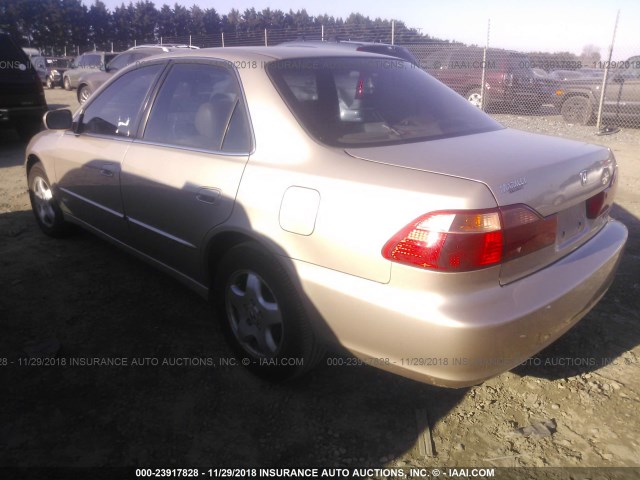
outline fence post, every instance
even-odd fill
[[[483,60],[481,80],[481,88],[480,109],[484,111],[485,103],[485,84],[487,56],[487,51],[489,47],[490,35],[490,19],[488,19],[487,36],[486,45],[483,51]]]
[[[596,127],[600,132],[601,126],[602,116],[602,112],[609,70],[611,62],[613,47],[614,49],[615,40],[619,17],[620,11],[618,10],[614,27],[612,41],[609,50],[608,60],[605,65],[605,69],[604,73],[602,86],[597,115],[597,120]]]
[[[394,45],[395,39],[395,20],[392,20],[391,27],[392,27],[391,32],[391,44]]]
[[[221,32],[222,46],[223,47],[225,47],[224,34],[224,32]]]
[[[267,28],[265,28],[264,31],[264,36],[265,46],[268,46],[267,32]]]
[[[189,35],[189,45],[191,48],[192,44],[192,37],[193,36]]]
[[[321,40],[324,41],[324,26],[322,23],[321,28]]]

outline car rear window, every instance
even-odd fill
[[[281,95],[303,127],[318,140],[332,146],[349,147],[396,144],[438,139],[484,132],[503,128],[502,126],[454,92],[411,63],[400,60],[372,57],[366,58],[345,57],[292,59],[273,62],[267,66],[268,73]]]

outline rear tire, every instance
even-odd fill
[[[561,113],[565,122],[582,125],[587,125],[591,120],[593,113],[593,107],[589,99],[581,96],[573,96],[564,101],[561,108]]]
[[[48,77],[46,80],[46,88],[50,89],[54,89],[55,87],[55,86],[50,78]]]
[[[216,295],[214,302],[225,333],[240,362],[256,375],[272,381],[282,381],[297,377],[309,371],[322,357],[324,350],[317,342],[295,287],[284,269],[276,259],[256,243],[248,242],[231,248],[221,261],[215,280]]]
[[[67,236],[71,230],[71,225],[64,220],[64,216],[54,195],[48,178],[41,163],[39,162],[32,166],[28,176],[28,190],[33,212],[39,227],[47,235],[57,238]]]

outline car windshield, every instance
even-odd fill
[[[503,127],[459,95],[410,63],[401,60],[372,57],[366,58],[314,58],[283,60],[270,63],[267,70],[273,82],[294,114],[311,135],[326,144],[342,147],[357,146],[386,145],[430,140],[497,130]]]
[[[47,61],[48,66],[54,68],[69,68],[71,63],[70,59],[62,58],[48,58]]]

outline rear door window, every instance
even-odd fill
[[[101,66],[101,56],[97,54],[90,54],[85,56],[84,62],[84,66],[90,68],[96,68]]]
[[[112,60],[108,65],[108,70],[114,72],[126,66],[131,63],[132,57],[132,53],[123,53]]]
[[[158,93],[148,119],[143,138],[151,142],[197,149],[235,153],[248,153],[251,145],[251,139],[247,116],[239,84],[233,71],[223,64],[197,63],[178,63],[173,65]]]

